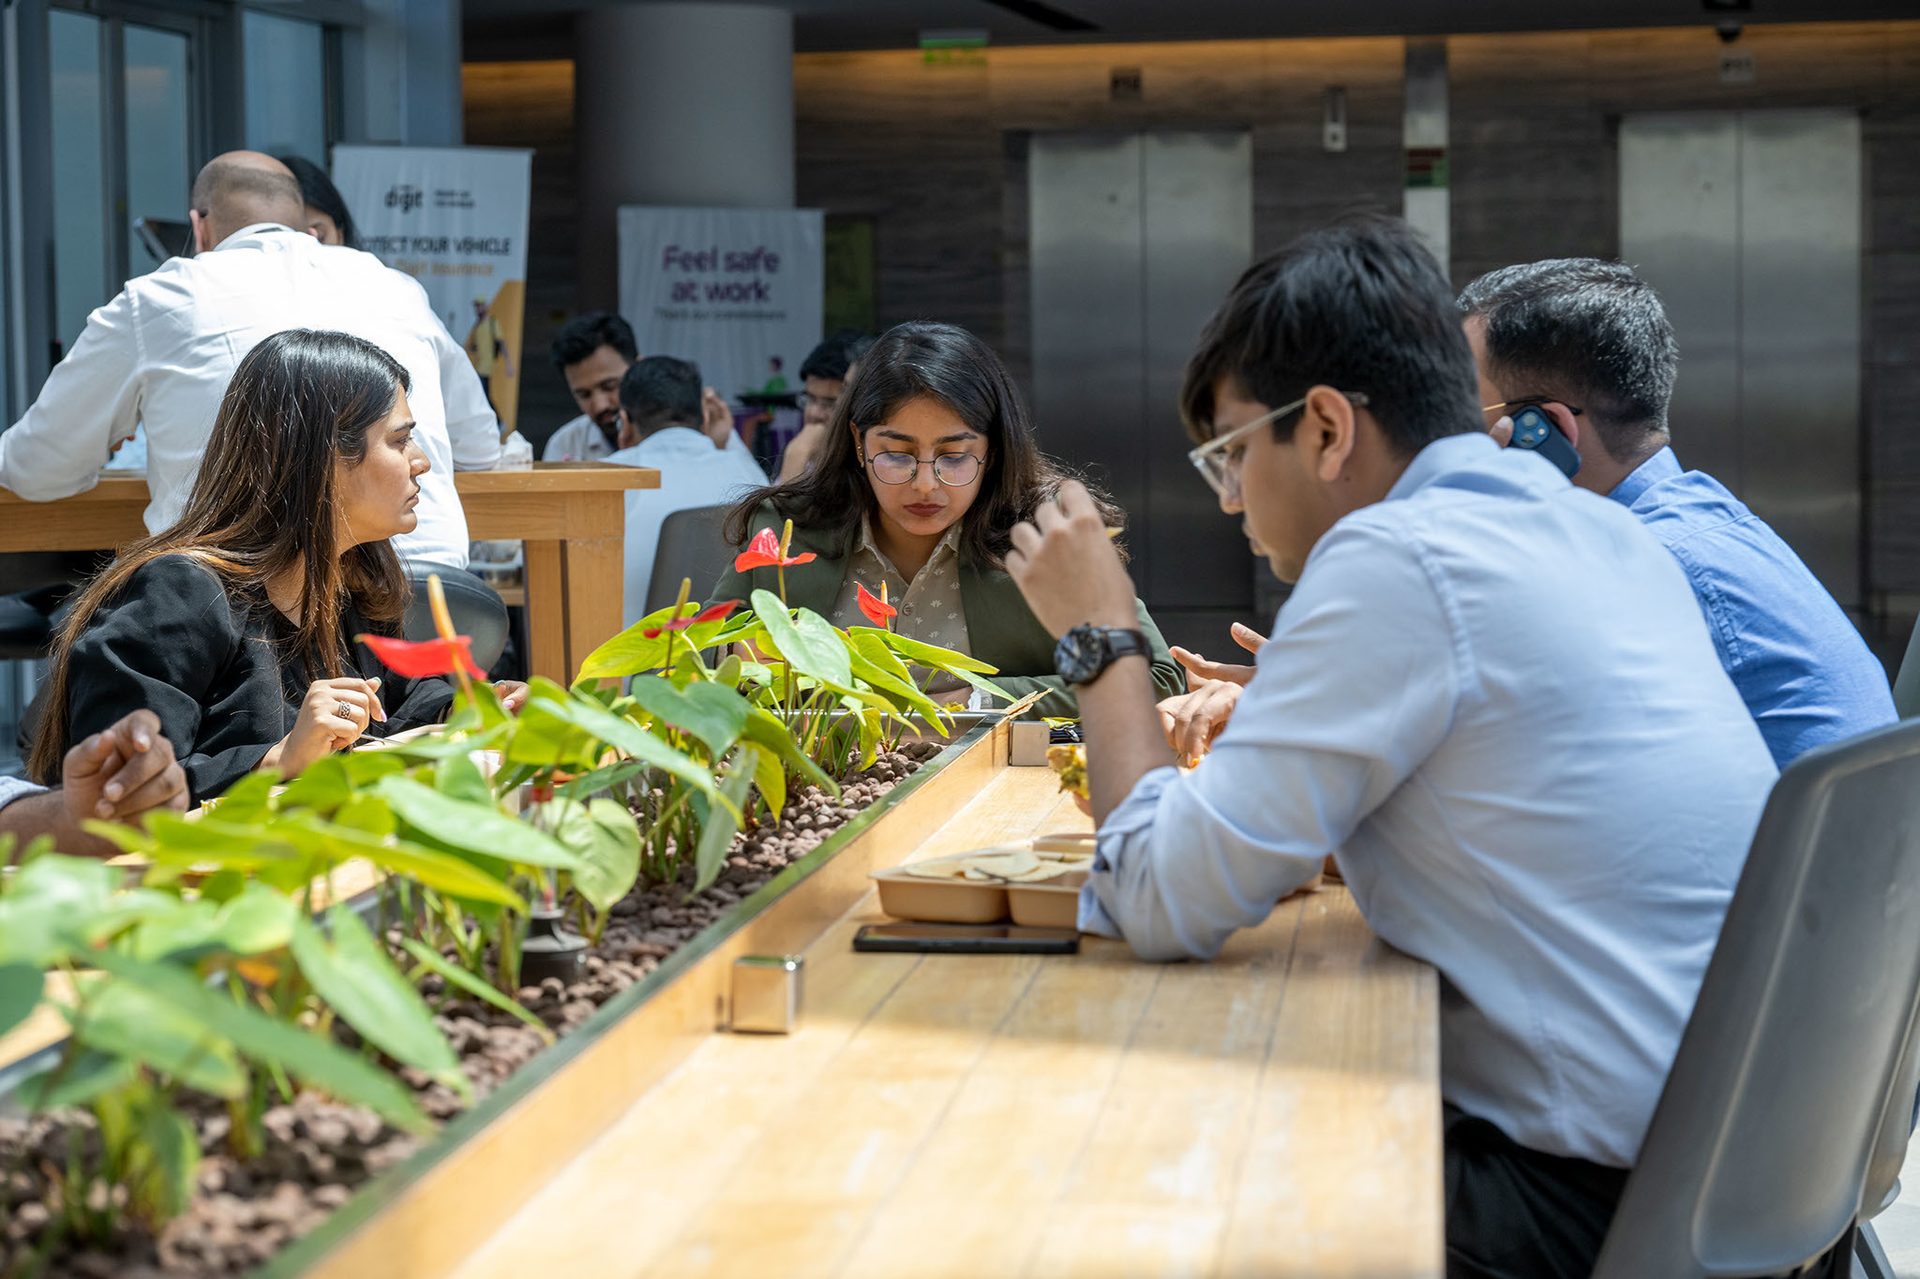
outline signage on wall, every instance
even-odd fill
[[[717,209],[627,206],[618,209],[621,312],[633,326],[641,353],[677,356],[698,363],[704,380],[728,397],[784,397],[799,391],[798,367],[821,337],[824,299],[824,230],[821,210]]]
[[[1446,147],[1407,147],[1406,152],[1405,187],[1409,189],[1425,189],[1444,188],[1449,185],[1449,167]]]
[[[523,370],[523,329],[531,151],[510,149],[342,146],[334,148],[332,176],[360,230],[361,247],[417,279],[455,341],[465,348],[504,427],[516,425],[518,389]]]

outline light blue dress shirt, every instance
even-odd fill
[[[1622,481],[1609,496],[1631,509],[1680,562],[1706,619],[1716,651],[1781,768],[1808,750],[1894,722],[1896,715],[1886,674],[1837,603],[1788,545],[1718,481],[1700,471],[1683,471],[1671,448],[1663,448]]]
[[[1693,1003],[1776,769],[1754,723],[1720,666],[1690,588],[1672,556],[1621,506],[1572,486],[1548,461],[1474,433],[1434,442],[1418,455],[1384,501],[1344,517],[1315,547],[1225,731],[1191,775],[1167,767],[1147,774],[1101,828],[1097,865],[1079,902],[1082,929],[1122,936],[1146,958],[1212,957],[1235,929],[1256,925],[1331,852],[1376,934],[1441,971],[1442,1094],[1531,1149],[1625,1167],[1634,1159]]]
[[[658,430],[634,446],[614,452],[604,459],[607,463],[656,468],[661,472],[660,487],[648,490],[629,490],[625,495],[625,549],[623,595],[623,625],[631,625],[645,615],[645,602],[663,522],[675,511],[727,503],[767,483],[767,477],[737,434],[730,436],[726,448],[716,448],[709,436],[689,427],[670,426]],[[694,582],[693,599],[700,600],[713,583]]]

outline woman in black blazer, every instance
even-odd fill
[[[195,803],[217,796],[250,771],[269,767],[288,777],[367,734],[380,736],[444,718],[453,693],[444,678],[409,680],[386,671],[354,636],[397,633],[409,588],[388,538],[412,529],[426,457],[414,440],[407,371],[378,347],[347,334],[292,329],[261,342],[241,361],[222,404],[186,509],[177,525],[128,547],[78,598],[55,646],[44,727],[31,753],[30,772],[43,779],[55,775],[67,746],[142,706],[154,711],[182,766]],[[502,685],[503,701],[516,706],[525,689]]]

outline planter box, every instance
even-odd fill
[[[894,864],[963,807],[1008,759],[1008,725],[982,721],[803,859],[794,863],[663,962],[657,970],[599,1009],[589,1021],[535,1058],[473,1110],[454,1120],[405,1163],[365,1186],[322,1226],[293,1245],[260,1273],[273,1279],[427,1279],[448,1273],[559,1169],[604,1132],[611,1122],[725,1022],[733,961],[742,955],[798,951],[808,945],[868,892],[870,870]]]

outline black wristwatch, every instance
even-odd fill
[[[1072,628],[1058,640],[1054,652],[1055,672],[1069,685],[1078,686],[1090,683],[1115,661],[1127,656],[1151,657],[1151,648],[1145,635],[1138,630],[1099,627],[1083,623]]]

